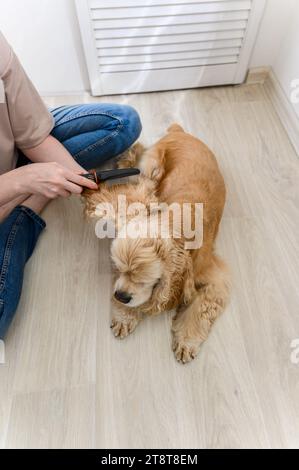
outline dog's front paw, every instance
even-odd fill
[[[111,324],[111,328],[115,337],[122,339],[124,338],[134,331],[140,321],[138,319],[134,317],[129,317],[131,318],[124,318],[120,320],[119,318],[113,318]]]
[[[195,340],[183,338],[177,338],[175,335],[173,338],[172,347],[175,356],[178,362],[182,363],[184,364],[192,361],[197,355],[199,351],[200,347],[200,342],[195,341]]]

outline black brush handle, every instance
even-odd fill
[[[129,176],[138,175],[140,172],[140,170],[136,168],[127,168],[123,169],[116,169],[100,171],[97,172],[97,176],[99,181],[107,181],[105,180],[120,178]]]
[[[98,182],[106,181],[106,180],[119,178],[136,175],[140,174],[140,170],[136,168],[127,168],[123,169],[118,169],[106,170],[88,173],[87,174],[83,174],[82,176],[93,181]]]

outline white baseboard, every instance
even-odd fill
[[[272,69],[271,68],[267,78],[264,82],[264,88],[268,96],[272,102],[279,117],[293,145],[298,156],[299,156],[299,119],[291,103],[277,78]]]
[[[254,68],[251,68],[248,72],[246,80],[246,85],[252,85],[259,84],[263,85],[266,93],[273,105],[281,121],[298,156],[299,156],[299,119],[291,103],[271,67],[258,67]]]
[[[86,96],[86,95],[90,96],[90,91],[88,90],[75,90],[66,92],[58,91],[47,91],[39,90],[39,95],[43,98],[47,98],[64,97],[79,97]]]
[[[262,67],[256,67],[249,69],[246,79],[245,83],[248,85],[259,84],[264,84],[267,79],[268,79],[271,69],[270,67],[264,67],[266,66]]]

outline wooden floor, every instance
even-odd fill
[[[79,200],[55,201],[44,213],[48,225],[27,268],[23,293],[18,312],[6,341],[6,364],[0,367],[0,445],[8,448],[59,447],[140,448],[248,448],[299,447],[299,365],[291,362],[291,341],[299,336],[299,184],[299,161],[262,85],[244,86],[145,94],[109,98],[110,101],[132,104],[140,112],[144,127],[142,142],[149,144],[162,135],[172,121],[181,122],[187,130],[205,141],[216,153],[227,183],[228,199],[218,241],[218,251],[231,265],[234,281],[231,303],[217,323],[197,358],[192,364],[183,366],[176,363],[170,347],[170,314],[143,322],[135,333],[122,342],[113,337],[109,328],[111,282],[109,260],[109,242],[96,239],[92,227],[83,222]],[[75,102],[73,97],[47,100],[50,105]],[[84,96],[79,102],[101,101]]]

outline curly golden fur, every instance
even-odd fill
[[[120,237],[124,227],[115,219],[117,230],[117,237],[112,241],[111,255],[115,268],[115,294],[120,293],[126,298],[113,297],[114,313],[111,326],[115,335],[122,339],[134,330],[144,315],[154,315],[172,309],[177,309],[172,323],[173,347],[176,359],[183,363],[191,361],[197,354],[202,343],[207,337],[211,327],[227,303],[229,296],[230,279],[226,265],[214,252],[214,245],[225,202],[225,185],[214,155],[200,140],[187,133],[177,124],[173,124],[163,138],[150,148],[146,150],[138,143],[119,160],[118,167],[139,166],[142,175],[133,182],[111,186],[101,185],[98,192],[84,191],[85,213],[92,217],[104,216],[95,209],[100,202],[110,202],[115,209],[113,214],[117,214],[117,195],[122,194],[126,195],[128,204],[135,202],[142,202],[146,208],[140,216],[140,224],[146,223],[150,212],[151,203],[156,202],[170,204],[203,203],[203,242],[201,247],[196,249],[186,249],[185,236],[165,238],[159,232],[155,237],[140,238]],[[131,222],[130,216],[126,223],[128,227]],[[171,219],[172,226],[178,223]]]

